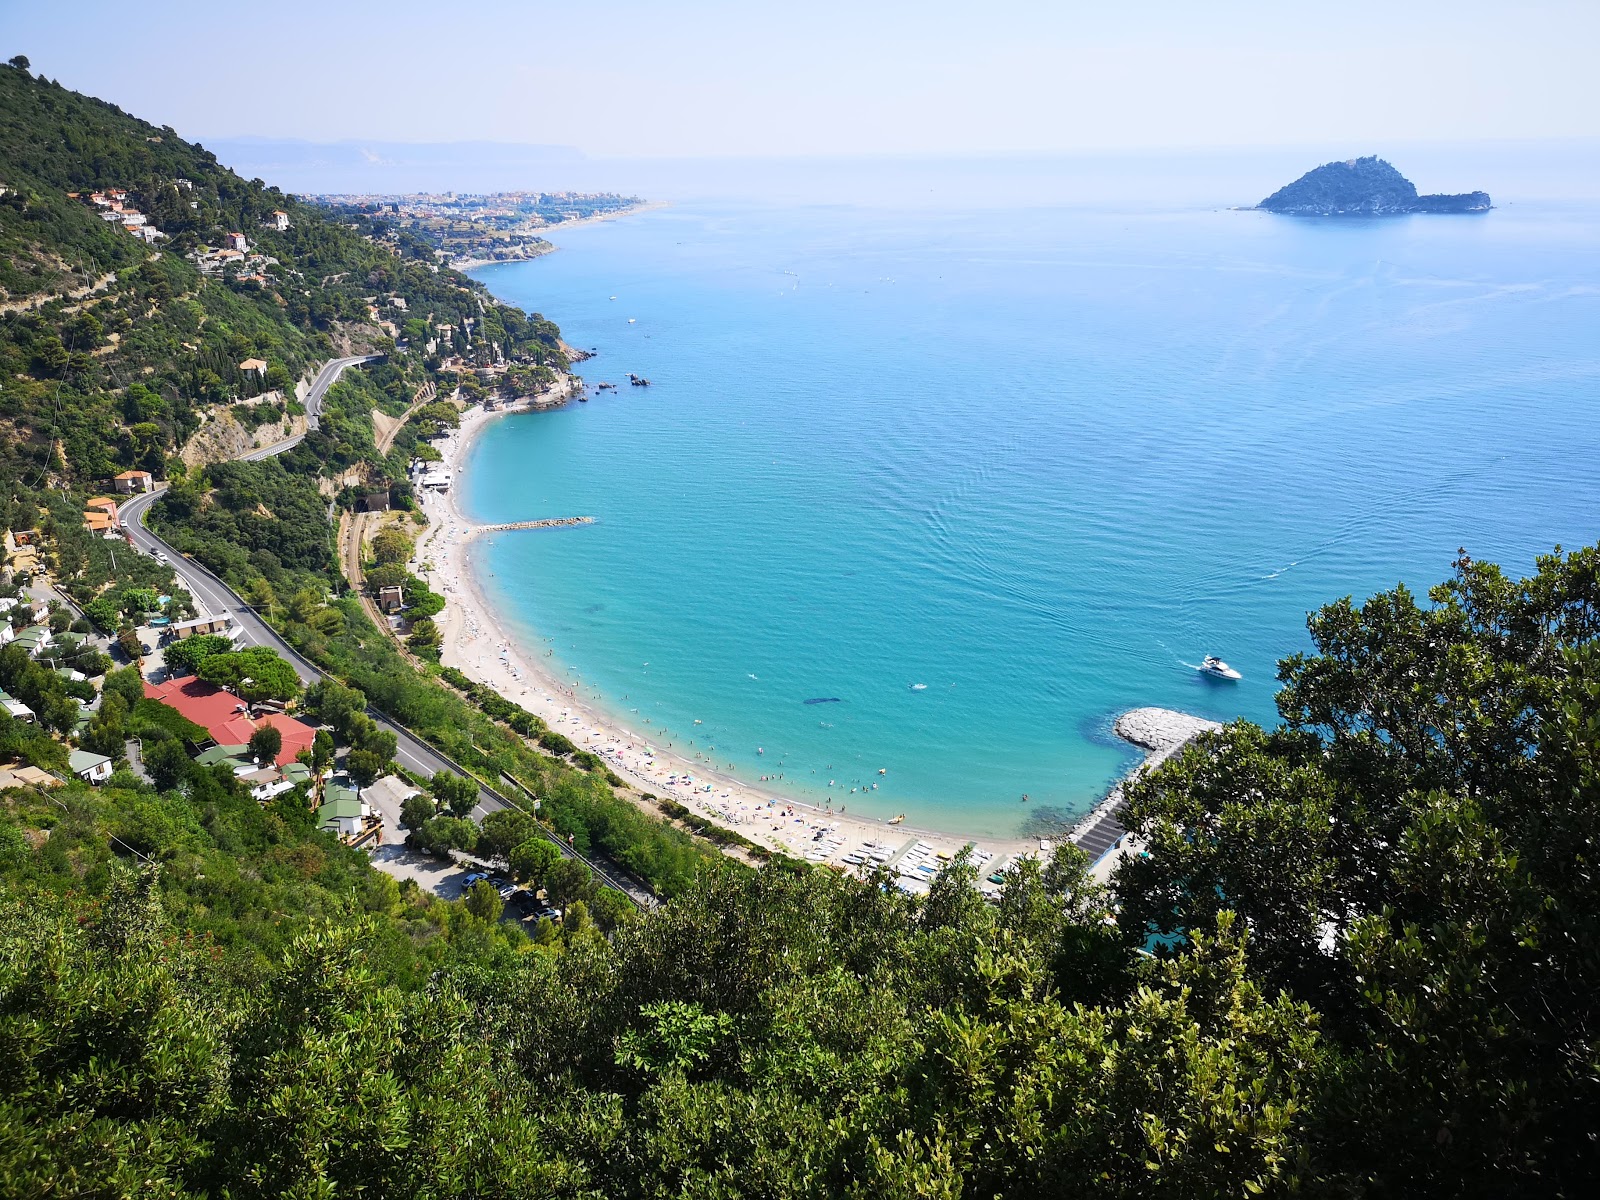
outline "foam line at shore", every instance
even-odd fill
[[[641,792],[672,799],[707,820],[730,829],[760,845],[818,863],[865,867],[889,861],[907,887],[916,891],[942,863],[973,841],[963,835],[898,825],[799,800],[748,783],[657,746],[552,673],[541,660],[525,655],[483,594],[474,555],[479,535],[498,527],[478,525],[463,513],[458,491],[425,494],[421,503],[430,522],[415,551],[431,588],[447,598],[447,607],[437,619],[441,629],[444,665],[454,667],[537,715],[575,744],[601,756],[621,779]],[[1118,734],[1151,750],[1155,761],[1211,723],[1166,710],[1136,710],[1118,723]],[[473,442],[500,416],[565,403],[572,388],[570,381],[542,397],[490,413],[474,407],[463,414],[461,426],[439,448],[459,487]],[[981,876],[998,860],[1050,852],[1050,840],[985,837],[973,850]],[[1078,828],[1087,829],[1101,810],[1120,801],[1121,784]],[[543,521],[576,523],[573,518],[530,516],[515,525],[532,527]]]

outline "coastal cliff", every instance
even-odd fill
[[[1372,156],[1321,165],[1261,201],[1257,208],[1279,214],[1329,216],[1353,215],[1366,216],[1420,213],[1469,213],[1487,211],[1491,206],[1491,197],[1485,192],[1419,195],[1413,183],[1387,161]]]

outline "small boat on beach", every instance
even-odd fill
[[[897,825],[902,823],[905,819],[905,814],[903,813],[888,820],[888,825]]]
[[[1215,678],[1231,681],[1237,681],[1243,678],[1241,673],[1231,667],[1221,659],[1213,655],[1207,655],[1198,669],[1202,674]]]

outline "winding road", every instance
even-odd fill
[[[303,403],[306,409],[309,430],[318,429],[321,408],[326,392],[348,367],[382,360],[384,355],[359,355],[331,360],[322,367],[312,384]],[[297,445],[304,437],[303,433],[241,456],[241,461],[260,461],[287,451]]]
[[[243,633],[237,644],[268,646],[292,664],[304,684],[310,685],[323,678],[323,673],[294,649],[215,574],[195,560],[188,558],[147,528],[144,523],[150,506],[158,499],[165,488],[131,497],[119,507],[131,544],[147,555],[166,553],[181,583],[209,614],[232,613]],[[396,761],[411,772],[428,778],[442,770],[465,776],[470,774],[376,709],[368,708],[369,715],[381,726],[397,735]],[[622,891],[641,907],[653,907],[657,900],[646,888],[576,852],[540,827],[563,854],[584,861],[603,882]],[[377,360],[383,356],[356,356],[329,361],[318,375],[305,401],[311,426],[315,429],[324,393],[347,367]],[[524,805],[514,803],[479,781],[479,802],[472,814],[479,819],[493,811],[509,807],[527,811]],[[301,435],[244,456],[242,461],[258,461],[286,451],[299,443]]]

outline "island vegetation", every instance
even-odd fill
[[[1474,213],[1486,211],[1492,206],[1489,194],[1481,191],[1450,195],[1419,195],[1414,184],[1386,161],[1376,155],[1320,165],[1260,202],[1259,209],[1282,214],[1322,216],[1375,216],[1420,213]]]

